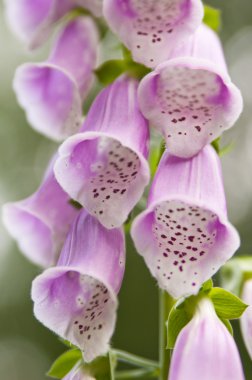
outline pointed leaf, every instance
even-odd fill
[[[107,61],[95,70],[95,73],[97,77],[101,84],[105,85],[109,85],[111,83],[124,72],[125,72],[126,68],[126,62],[123,60],[118,60],[114,59],[116,60],[111,60]]]
[[[204,283],[201,288],[201,292],[208,293],[213,287],[213,283],[212,279],[210,279]]]
[[[184,308],[177,309],[175,304],[174,305],[169,315],[167,323],[167,348],[170,349],[174,348],[177,337],[181,330],[190,320],[190,318],[188,314]]]
[[[71,371],[71,369],[75,366],[78,361],[82,360],[82,355],[80,350],[76,349],[72,349],[72,350],[67,351],[57,358],[51,367],[47,374],[49,376],[53,378],[60,379],[62,379],[67,373]]]
[[[233,336],[233,329],[231,324],[228,319],[220,318],[219,318],[226,327],[228,331],[229,331],[232,336]]]
[[[221,11],[208,5],[205,5],[204,8],[204,17],[203,22],[211,28],[216,32],[217,32],[220,30],[221,24]]]
[[[99,357],[92,362],[88,364],[84,364],[84,371],[89,374],[93,376],[96,380],[114,380],[114,374],[113,376],[115,366],[114,357],[110,355],[112,354],[109,354],[106,356]]]
[[[240,317],[246,309],[248,305],[242,302],[242,300],[233,294],[221,288],[213,288],[212,289],[209,293],[209,295],[214,305],[215,309],[216,312],[219,317],[226,319],[235,319],[240,318]]]

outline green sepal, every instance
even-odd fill
[[[110,84],[111,83],[122,74],[126,71],[126,67],[127,67],[126,61],[118,59],[114,59],[105,62],[95,70],[95,73],[99,81],[99,82],[105,86]]]
[[[228,319],[220,318],[219,316],[219,318],[221,321],[225,326],[231,335],[233,336],[233,329],[231,324],[229,320]]]
[[[82,360],[82,354],[80,350],[76,349],[72,349],[65,352],[55,360],[55,361],[52,365],[47,374],[47,376],[58,379],[61,379],[69,373],[76,364]]]
[[[248,306],[239,298],[233,294],[224,289],[216,287],[212,288],[208,294],[212,301],[214,305],[216,313],[220,318],[229,319],[236,319],[241,317],[241,316]]]
[[[217,153],[218,154],[219,154],[221,149],[220,146],[221,137],[216,138],[213,142],[212,140],[211,144]]]
[[[212,279],[210,279],[206,281],[202,286],[200,290],[200,292],[209,293],[213,287],[213,283]]]
[[[185,304],[186,303],[178,301],[179,303],[174,305],[171,310],[169,314],[168,319],[166,323],[167,331],[167,349],[172,349],[174,348],[177,337],[182,329],[184,327],[187,325],[191,318],[187,311],[185,307],[184,308]]]
[[[105,62],[95,70],[95,74],[99,81],[102,85],[106,86],[110,84],[115,81],[118,77],[124,73],[128,74],[128,75],[138,79],[141,79],[151,71],[150,69],[143,65],[135,62],[131,60],[131,55],[125,55],[125,59],[117,59],[109,60]]]
[[[208,5],[204,5],[204,15],[203,22],[216,32],[219,32],[221,27],[221,12],[219,9],[212,7]]]
[[[116,365],[116,359],[113,354],[109,353],[108,355],[99,357],[92,362],[88,364],[84,364],[83,368],[86,373],[91,375],[92,376],[97,380],[114,380],[114,372]]]
[[[114,380],[114,372],[116,365],[116,357],[111,353],[107,354],[109,355],[99,357],[90,363],[84,363],[83,360],[81,351],[78,349],[72,349],[67,351],[55,360],[47,374],[47,376],[57,379],[62,379],[76,366],[80,365],[85,373],[93,377],[97,380]]]

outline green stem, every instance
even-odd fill
[[[127,352],[121,350],[113,349],[112,352],[117,358],[120,361],[133,365],[146,368],[149,370],[157,369],[159,368],[159,364],[156,362]]]
[[[128,380],[136,378],[144,378],[142,379],[151,378],[157,378],[158,376],[158,372],[157,370],[137,369],[135,370],[131,370],[119,371],[115,373],[115,379],[121,379]]]
[[[159,323],[159,353],[160,373],[159,380],[167,380],[170,362],[170,351],[166,348],[167,342],[167,333],[166,324],[168,317],[170,311],[174,303],[173,298],[166,292],[160,289],[159,300],[159,314],[160,318]]]

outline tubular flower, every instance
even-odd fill
[[[84,18],[78,18],[67,24],[55,42],[54,48],[47,62],[43,63],[30,63],[22,65],[17,69],[14,81],[14,88],[20,105],[24,108],[29,122],[34,129],[47,136],[55,140],[59,141],[78,131],[82,120],[82,103],[89,91],[94,79],[93,70],[96,64],[98,37],[96,27],[91,18],[86,17]]]
[[[252,359],[252,279],[246,281],[243,287],[242,296],[242,298],[249,306],[245,311],[242,316],[240,320],[240,322],[241,330],[244,342],[251,359]]]
[[[239,245],[239,237],[235,229],[227,220],[226,205],[219,159],[212,146],[206,146],[199,154],[191,159],[183,159],[172,156],[165,152],[162,158],[152,184],[150,191],[147,210],[140,214],[133,223],[131,234],[138,252],[142,255],[153,276],[157,279],[160,287],[166,290],[175,298],[197,293],[203,283],[213,275],[234,253]]]
[[[33,262],[41,266],[46,267],[50,266],[56,263],[61,249],[65,240],[71,224],[79,211],[69,203],[70,199],[58,184],[53,173],[53,164],[55,160],[54,158],[48,168],[43,181],[38,190],[31,196],[23,200],[16,202],[7,204],[3,206],[3,221],[11,236],[16,240],[21,251]]]
[[[71,137],[63,143],[59,150],[59,157],[55,165],[55,175],[61,186],[70,196],[81,204],[107,228],[112,228],[121,226],[134,206],[139,200],[149,180],[149,168],[146,158],[148,154],[149,131],[147,123],[138,109],[137,96],[137,88],[138,84],[136,80],[123,76],[102,91],[95,100],[88,114],[81,132]]]
[[[142,80],[139,87],[139,105],[146,118],[150,120],[153,126],[163,134],[170,153],[176,156],[187,158],[196,154],[206,145],[221,135],[223,131],[233,126],[242,111],[242,98],[239,90],[231,81],[227,71],[220,42],[216,34],[206,26],[202,25],[188,41],[182,47],[178,47],[174,53],[172,59],[160,65]]]
[[[81,366],[76,366],[62,379],[65,380],[95,380],[95,378],[87,373],[85,371]]]
[[[45,42],[51,32],[57,21],[59,21],[67,12],[73,8],[73,2],[69,0],[5,0],[6,11],[7,19],[11,28],[18,38],[25,42],[29,47],[31,49],[35,49]]]
[[[200,0],[104,0],[104,15],[109,25],[131,52],[134,60],[143,64],[149,67],[154,67],[168,59],[173,49],[182,41],[196,30],[202,21],[203,13],[203,7]]]
[[[45,42],[55,26],[55,24],[67,14],[71,10],[77,6],[80,6],[89,10],[97,16],[101,16],[102,12],[102,0],[23,0],[5,0],[6,14],[9,25],[18,38],[27,44],[30,49],[34,49],[37,48]]]
[[[83,209],[76,219],[67,238],[56,267],[48,269],[33,281],[32,290],[32,298],[34,302],[34,313],[39,321],[59,335],[81,349],[86,362],[92,361],[96,357],[106,353],[108,349],[108,344],[114,330],[116,315],[117,301],[116,296],[119,291],[124,273],[125,259],[124,235],[121,229],[106,230],[98,221],[90,215]]]
[[[170,371],[169,380],[224,380],[245,380],[238,351],[233,338],[224,325],[219,319],[216,314],[213,305],[209,299],[202,299],[198,305],[195,315],[192,319],[181,331],[176,342],[172,357]]]

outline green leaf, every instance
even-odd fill
[[[183,327],[190,321],[190,317],[187,312],[184,308],[181,308],[177,309],[175,304],[170,312],[167,323],[167,349],[171,349],[174,348],[177,337]]]
[[[202,286],[200,290],[201,292],[208,293],[213,287],[213,283],[212,279],[210,279],[206,281]]]
[[[76,349],[72,349],[67,351],[57,358],[55,362],[52,365],[50,369],[47,374],[49,376],[53,378],[60,379],[62,379],[69,372],[70,372],[72,368],[76,365],[78,361],[82,360],[82,355],[80,350]]]
[[[205,5],[204,8],[204,17],[203,22],[211,28],[216,32],[217,32],[220,30],[221,24],[221,11],[208,5]]]
[[[106,356],[99,357],[89,364],[84,364],[84,371],[92,376],[97,380],[114,380],[114,375],[113,375],[116,364],[116,360],[115,362],[113,355],[109,354]]]
[[[209,295],[214,305],[216,313],[220,318],[229,319],[235,319],[240,318],[240,317],[246,309],[248,305],[242,302],[243,301],[233,294],[224,289],[216,287],[209,292]]]
[[[214,141],[213,140],[211,144],[217,153],[219,154],[221,149],[220,148],[220,143],[221,137],[216,138]]]
[[[95,73],[97,77],[100,82],[101,83],[106,86],[113,82],[119,76],[126,71],[126,62],[123,60],[119,60],[113,59],[115,60],[111,60],[107,61],[95,70]]]
[[[228,330],[233,337],[233,329],[231,324],[228,319],[220,318],[219,318]]]

